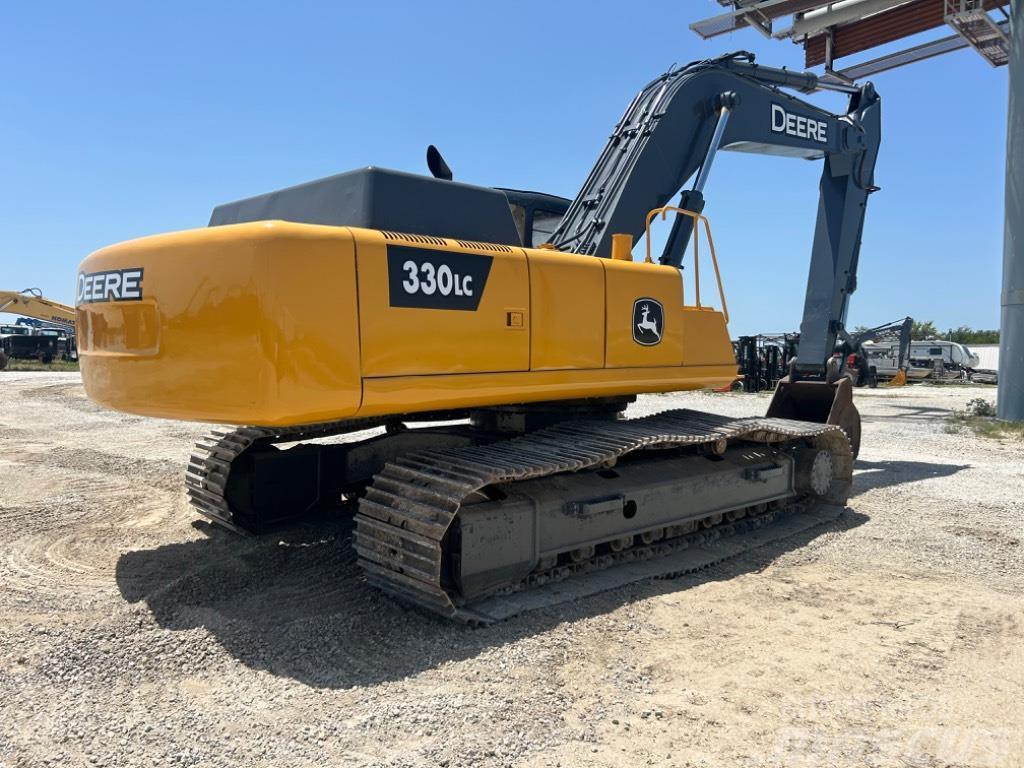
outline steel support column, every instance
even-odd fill
[[[1024,0],[1013,0],[1011,4],[1008,120],[1006,162],[1004,250],[997,413],[1001,419],[1024,422]]]

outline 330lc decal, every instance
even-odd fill
[[[478,308],[492,264],[492,256],[459,253],[395,245],[387,245],[389,296],[390,306],[397,307],[474,311]]]

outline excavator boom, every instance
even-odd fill
[[[73,329],[75,325],[76,316],[74,308],[43,297],[38,289],[27,289],[19,292],[11,291],[0,291],[0,312],[7,312],[37,319],[49,323]]]
[[[755,65],[752,54],[742,52],[673,69],[650,83],[631,102],[551,240],[556,247],[578,253],[609,257],[613,233],[627,233],[639,239],[647,212],[663,206],[693,177],[693,188],[682,191],[680,207],[700,213],[704,207],[703,187],[717,150],[729,150],[824,161],[796,368],[800,374],[824,378],[825,366],[845,323],[848,300],[856,286],[856,271],[868,195],[874,190],[874,168],[880,140],[880,100],[870,82],[862,87],[839,86],[810,74]],[[822,88],[840,89],[850,94],[847,112],[837,116],[784,91],[783,87],[809,93]],[[660,263],[679,266],[693,219],[679,215],[660,259]]]

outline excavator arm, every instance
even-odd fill
[[[30,317],[70,329],[75,329],[75,310],[71,307],[43,297],[39,289],[26,289],[20,292],[8,291],[0,291],[0,312],[6,312]]]
[[[859,88],[822,81],[813,74],[756,65],[752,54],[741,52],[671,70],[647,85],[634,99],[614,129],[609,142],[550,240],[559,250],[609,257],[613,233],[630,233],[635,240],[643,231],[647,212],[665,205],[692,177],[693,185],[682,192],[678,207],[700,213],[704,206],[703,188],[718,149],[824,160],[817,217],[795,372],[799,378],[823,379],[838,336],[843,335],[849,295],[853,292],[867,197],[874,190],[873,175],[880,137],[880,100],[870,83]],[[692,227],[692,217],[677,215],[659,262],[679,267]],[[850,97],[846,114],[835,115],[785,92],[783,88],[808,93],[825,88],[846,92]]]
[[[863,359],[867,354],[864,349],[864,344],[882,340],[898,340],[897,375],[888,386],[901,386],[907,382],[907,368],[909,364],[909,359],[913,318],[908,317],[849,335],[844,344],[844,352],[851,352]]]

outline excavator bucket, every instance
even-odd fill
[[[792,382],[788,375],[779,381],[766,415],[770,418],[790,419],[838,426],[846,433],[855,459],[859,452],[861,425],[860,415],[853,401],[852,381],[844,375],[835,383],[819,381],[802,381]]]

